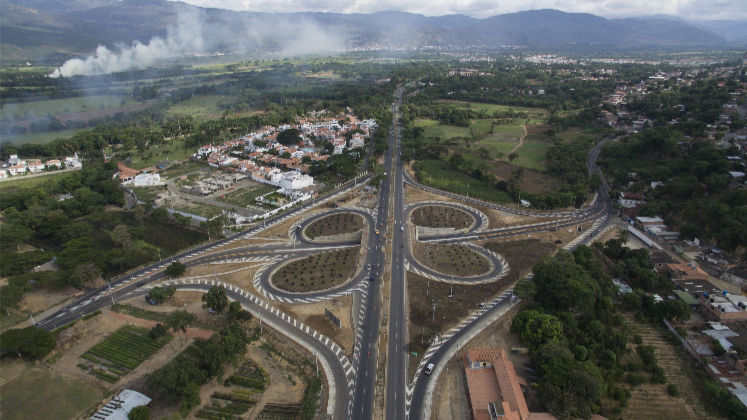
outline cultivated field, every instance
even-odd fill
[[[447,228],[451,227],[457,229],[462,229],[469,226],[475,222],[472,216],[465,212],[450,207],[440,206],[426,206],[413,210],[411,216],[412,223],[418,226],[440,228]]]
[[[272,281],[274,285],[280,289],[292,292],[307,292],[323,290],[342,284],[348,281],[355,271],[357,264],[360,247],[350,247],[342,250],[318,254],[294,261],[284,266],[273,275]]]
[[[442,274],[466,277],[483,274],[489,271],[490,267],[490,263],[486,258],[474,251],[466,247],[459,245],[444,245],[428,244],[417,242],[413,244],[413,253],[415,258],[422,264]]]
[[[361,216],[349,213],[337,213],[332,215],[319,219],[307,227],[305,231],[305,235],[311,238],[322,236],[336,235],[357,232],[363,228],[363,220]]]
[[[268,185],[260,185],[255,187],[248,187],[216,198],[217,201],[223,202],[241,207],[254,206],[256,205],[256,198],[263,195],[270,193],[278,189]]]

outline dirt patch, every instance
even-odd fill
[[[50,289],[46,290],[37,290],[24,294],[18,305],[18,309],[21,311],[27,311],[34,314],[55,305],[64,300],[68,299],[78,293],[79,291],[69,286],[67,286],[59,290],[54,290]]]
[[[357,232],[363,228],[363,218],[358,215],[350,213],[337,213],[322,218],[314,222],[306,229],[305,234],[310,237],[337,235]]]
[[[529,125],[525,125],[525,127],[527,131],[527,135],[538,134],[544,133],[546,131],[552,128],[552,125],[548,124],[527,124]]]
[[[463,211],[449,207],[435,206],[425,206],[415,209],[411,214],[411,219],[414,225],[420,226],[438,228],[453,228],[458,229],[467,227],[475,223],[474,218],[469,214]]]
[[[360,247],[350,247],[342,250],[318,254],[288,263],[279,269],[272,277],[273,284],[280,289],[292,292],[308,292],[324,290],[343,284],[349,280],[357,268]]]
[[[410,350],[421,354],[434,333],[440,335],[457,324],[471,312],[475,311],[480,303],[488,301],[508,288],[508,284],[502,281],[476,286],[453,284],[433,281],[408,271],[407,276],[407,291],[409,299],[410,313]],[[453,298],[448,298],[453,286]]]
[[[352,295],[338,298],[331,301],[326,301],[307,304],[293,304],[283,303],[274,305],[280,310],[291,316],[337,342],[341,347],[349,351],[353,348],[354,335],[353,333],[352,306],[353,302]],[[325,315],[325,309],[328,310],[341,321],[341,328],[338,329]]]
[[[464,277],[474,276],[486,273],[490,270],[490,264],[488,260],[478,253],[466,247],[459,245],[438,245],[427,243],[414,242],[413,247],[413,256],[422,264],[440,273]]]
[[[482,246],[500,255],[506,260],[509,265],[509,274],[503,279],[507,282],[512,282],[521,278],[530,272],[534,264],[543,256],[555,253],[557,249],[557,245],[551,242],[541,241],[537,239],[527,239],[507,242],[487,242],[482,244]]]
[[[405,188],[405,192],[406,202],[409,204],[426,201],[435,201],[454,202],[458,201],[449,197],[425,191],[408,185]]]
[[[532,193],[546,193],[557,192],[563,183],[547,174],[524,168],[522,177],[520,179],[518,185],[521,190]],[[512,177],[513,173],[521,168],[507,162],[499,161],[491,162],[491,168],[487,171],[495,176],[499,180],[507,180]]]

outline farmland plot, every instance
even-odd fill
[[[139,329],[132,327],[124,327],[114,333],[82,355],[80,357],[96,364],[90,370],[93,375],[102,380],[113,383],[147,359],[171,339],[171,334],[159,340],[153,340],[143,335]]]

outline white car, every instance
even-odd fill
[[[431,363],[429,364],[428,364],[424,371],[424,372],[426,375],[430,375],[435,367],[436,366],[432,363]]]
[[[401,231],[404,231],[404,227],[402,225],[401,227]]]

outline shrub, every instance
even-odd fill
[[[667,392],[668,392],[670,396],[676,397],[680,395],[680,393],[677,386],[674,384],[669,384],[667,387]]]
[[[635,387],[639,386],[645,382],[647,378],[644,374],[640,373],[629,373],[626,378],[626,380],[631,386]]]
[[[686,329],[681,326],[677,326],[676,325],[675,330],[680,337],[685,338],[688,336],[688,333]]]

